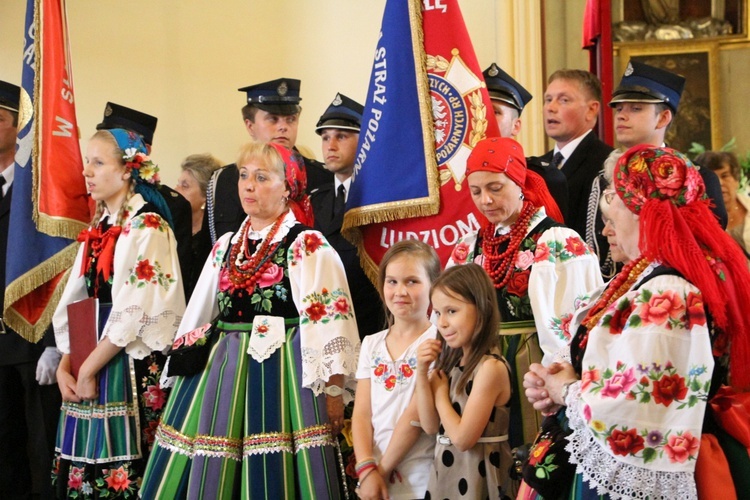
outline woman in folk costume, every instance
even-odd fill
[[[334,440],[343,423],[343,405],[350,400],[360,342],[344,270],[337,254],[318,231],[311,230],[311,210],[305,191],[305,170],[299,156],[280,145],[255,143],[243,147],[238,160],[240,199],[248,216],[236,234],[226,234],[216,243],[198,281],[173,348],[199,342],[193,329],[219,317],[205,344],[211,350],[205,368],[193,375],[178,376],[157,434],[157,446],[149,462],[141,493],[144,498],[339,498],[340,479]],[[173,355],[169,366],[178,359]]]
[[[741,309],[750,303],[750,274],[742,250],[722,229],[710,209],[703,182],[692,162],[673,149],[639,145],[628,150],[617,163],[613,181],[616,194],[609,205],[609,219],[617,233],[617,244],[630,260],[623,270],[575,313],[569,325],[574,336],[561,357],[568,360],[545,368],[535,364],[525,378],[526,394],[537,408],[546,412],[565,411],[572,431],[567,447],[574,469],[567,490],[559,493],[569,498],[734,498],[747,492],[750,463],[747,450],[750,440],[748,393],[737,395],[726,383],[745,391],[750,385],[750,337],[746,312]],[[543,449],[535,460],[543,468],[556,463],[542,461]],[[744,416],[727,423],[738,410],[745,410]],[[534,498],[533,492],[525,491],[518,498]]]
[[[52,480],[59,498],[111,498],[118,495],[134,497],[137,493],[160,414],[166,402],[166,394],[158,385],[165,358],[161,353],[171,344],[185,308],[184,296],[169,210],[156,188],[159,181],[158,169],[146,155],[146,147],[139,136],[120,128],[97,132],[89,142],[83,172],[89,193],[97,204],[92,226],[79,235],[81,244],[68,281],[53,319],[57,347],[64,353],[56,375],[63,400]],[[71,343],[76,350],[82,330],[76,315],[68,318],[68,306],[90,297],[98,298],[100,327],[98,344],[82,363],[76,377],[71,369]]]
[[[539,428],[540,416],[523,396],[522,377],[532,362],[551,361],[551,356],[568,341],[559,323],[553,320],[572,308],[575,298],[601,285],[602,281],[596,257],[575,231],[562,226],[556,220],[562,220],[559,211],[544,182],[536,173],[527,170],[523,149],[517,141],[509,138],[487,138],[478,143],[467,160],[467,179],[474,203],[489,222],[477,232],[468,234],[460,240],[454,249],[448,266],[472,261],[482,266],[490,277],[496,289],[501,316],[501,331],[504,356],[511,366],[511,384],[512,388],[509,436],[511,448],[532,442]]]

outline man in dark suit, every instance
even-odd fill
[[[522,124],[520,116],[525,106],[533,97],[527,90],[495,63],[491,64],[483,73],[496,120],[500,131],[500,136],[514,138],[520,133]],[[567,181],[563,173],[538,157],[528,157],[527,162],[527,168],[539,174],[544,180],[562,215],[566,218],[568,199]]]
[[[355,161],[363,108],[360,104],[341,94],[337,94],[316,125],[316,133],[320,135],[322,140],[322,150],[326,169],[334,174],[334,180],[310,192],[315,221],[315,228],[323,234],[340,256],[345,268],[354,306],[360,337],[381,331],[384,326],[384,310],[378,293],[362,269],[356,247],[344,238],[341,234],[345,205],[350,186]]]
[[[238,89],[246,94],[247,104],[241,109],[245,126],[249,134],[254,140],[262,142],[275,142],[293,150],[296,143],[301,110],[299,93],[301,82],[295,79],[282,78]],[[238,188],[239,173],[236,164],[230,164],[215,172],[209,184],[204,221],[208,225],[213,243],[226,232],[236,232],[246,216],[240,202]],[[307,177],[307,190],[308,194],[321,185],[331,182],[333,175],[315,160],[304,158]]]
[[[54,346],[54,335],[50,328],[40,343],[32,344],[8,327],[0,317],[0,499],[52,498],[50,473],[61,398],[56,382],[55,372],[59,363],[60,355]],[[4,297],[6,281],[6,262],[18,117],[20,88],[14,85],[0,81],[0,307],[4,305]],[[13,251],[23,251],[23,242],[12,242]]]
[[[593,131],[600,109],[602,96],[600,80],[590,72],[579,70],[563,69],[554,72],[548,79],[548,85],[544,95],[543,110],[545,133],[555,141],[554,149],[544,154],[540,159],[561,170],[566,175],[568,186],[568,207],[566,224],[584,238],[586,233],[588,203],[592,185],[602,169],[603,163],[613,148],[600,140]],[[599,232],[599,244],[593,247],[599,251],[600,265],[606,266],[609,261],[606,240]]]
[[[204,263],[192,263],[192,256],[191,242],[192,234],[192,209],[189,202],[179,193],[161,182],[158,188],[170,211],[174,225],[173,229],[177,243],[177,249],[180,268],[185,270],[189,269],[194,265],[201,265]],[[96,130],[120,128],[128,130],[140,135],[150,152],[158,119],[145,113],[109,101],[105,107],[104,116],[101,123],[97,125]],[[189,299],[189,291],[187,280],[182,280],[183,286],[186,296],[186,300]]]

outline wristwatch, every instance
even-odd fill
[[[563,386],[561,394],[562,401],[564,406],[566,404],[566,400],[569,392],[570,386],[576,382],[577,382],[577,380],[573,380],[573,381],[566,382]]]
[[[324,390],[324,392],[328,395],[333,397],[337,397],[342,395],[344,391],[340,386],[336,385],[332,385],[330,386],[326,386]]]

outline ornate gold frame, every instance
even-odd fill
[[[686,153],[693,142],[701,142],[708,148],[719,149],[722,145],[719,86],[719,44],[714,38],[709,41],[686,42],[631,43],[619,45],[619,65],[620,71],[616,78],[617,82],[625,70],[628,62],[632,58],[685,76],[687,80],[678,111],[667,135],[668,145]],[[706,144],[706,132],[701,118],[708,118],[709,134],[711,144]]]

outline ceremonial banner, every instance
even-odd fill
[[[465,180],[465,163],[474,145],[486,135],[499,136],[486,87],[456,0],[387,0],[363,116],[353,180],[348,200],[343,229],[345,236],[358,244],[365,269],[372,278],[383,255],[391,245],[402,239],[419,239],[434,247],[444,265],[459,237],[478,228],[484,219],[475,207]]]
[[[64,0],[27,0],[27,7],[18,138],[6,266],[6,286],[4,320],[12,328],[28,340],[36,343],[49,325],[64,284],[63,274],[72,266],[77,247],[76,236],[89,222],[90,211],[83,177],[69,53]]]

